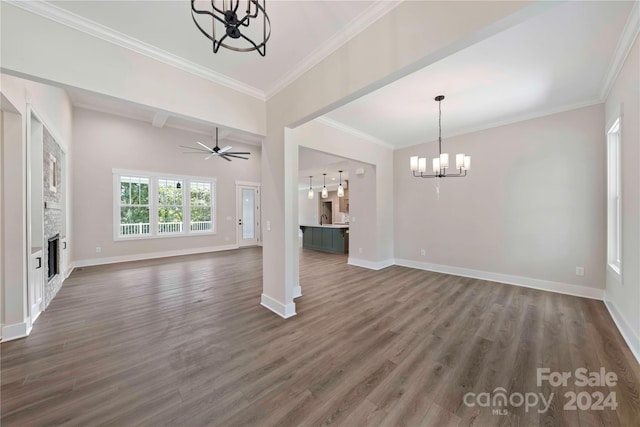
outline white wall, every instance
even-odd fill
[[[4,300],[3,339],[9,339],[20,336],[22,330],[26,331],[31,324],[27,310],[27,244],[26,240],[27,216],[26,183],[26,136],[28,109],[27,103],[34,108],[58,143],[69,153],[72,142],[72,106],[65,91],[57,88],[2,74],[0,78],[3,95],[17,111],[16,115],[6,114],[18,119],[5,120],[4,125],[5,136],[9,133],[9,138],[3,138],[4,172],[3,182],[4,198],[4,217],[5,225],[2,236],[5,247],[13,250],[4,252]],[[67,204],[71,203],[74,188],[70,187]],[[73,161],[72,155],[67,157],[67,165],[72,165]],[[72,216],[66,222],[72,224]]]
[[[622,282],[607,270],[606,287],[606,301],[613,315],[630,346],[640,361],[640,173],[638,167],[640,159],[640,42],[637,37],[606,101],[606,124],[610,124],[619,116],[622,108],[621,126],[622,144]],[[604,134],[608,129],[603,125],[600,132]]]
[[[181,154],[185,150],[179,145],[196,146],[196,140],[211,146],[215,144],[211,137],[170,128],[156,128],[145,122],[78,108],[74,108],[74,155],[76,162],[72,172],[72,180],[77,201],[74,205],[74,258],[77,264],[84,265],[101,263],[122,259],[138,258],[164,252],[205,250],[237,244],[236,197],[235,180],[259,182],[261,165],[260,147],[232,142],[233,149],[252,152],[248,160],[235,160],[231,162],[215,158],[204,160],[204,156]],[[130,241],[113,241],[113,168],[216,178],[216,203],[217,233],[213,235],[161,238]],[[101,253],[97,255],[95,247],[101,247]]]
[[[393,210],[394,196],[392,192],[392,161],[393,155],[390,151],[380,159],[377,165],[367,164],[359,162],[349,162],[350,188],[349,192],[350,210],[349,263],[362,266],[376,268],[390,264],[393,256]],[[356,174],[356,169],[364,169],[364,174]],[[385,175],[379,179],[378,171]]]
[[[2,289],[2,338],[6,339],[13,335],[21,335],[21,332],[12,332],[5,330],[6,326],[22,329],[26,332],[28,325],[29,315],[27,307],[26,282],[27,257],[26,228],[26,165],[22,161],[26,147],[23,142],[24,132],[22,116],[16,113],[3,111],[3,133],[2,137],[3,165],[2,185],[3,191],[3,219],[1,233],[4,248],[9,250],[3,250]]]
[[[305,225],[319,224],[318,207],[320,192],[314,189],[315,193],[313,199],[308,199],[308,189],[299,191],[298,200],[299,204],[298,211],[298,224]]]
[[[420,267],[446,266],[551,282],[542,284],[556,290],[601,297],[605,276],[603,261],[605,254],[605,184],[604,106],[600,104],[593,106],[450,138],[443,138],[443,152],[450,152],[450,158],[461,152],[472,156],[472,169],[466,178],[441,179],[439,199],[434,186],[436,180],[414,178],[409,168],[409,156],[416,155],[430,157],[437,156],[437,143],[424,144],[395,151],[395,257]],[[584,277],[575,276],[576,265],[586,268]],[[426,255],[421,257],[421,249],[426,249]]]

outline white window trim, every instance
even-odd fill
[[[210,177],[180,175],[165,173],[112,168],[113,180],[113,241],[124,241],[157,239],[213,235],[217,234],[217,197],[216,178]],[[124,236],[120,235],[120,176],[132,176],[148,178],[149,184],[150,234],[142,235]],[[182,181],[183,197],[183,231],[179,233],[158,233],[158,179],[173,179]],[[191,206],[189,189],[192,181],[197,182],[211,183],[211,210],[212,226],[210,231],[190,231],[190,214]]]
[[[622,123],[621,114],[617,116],[608,124],[606,137],[607,151],[607,269],[618,281],[622,282],[621,278],[622,272],[622,238],[623,234],[622,229],[622,176]],[[617,218],[613,224],[611,217],[612,213],[611,176],[611,156],[612,152],[610,135],[617,133],[616,161],[617,161],[616,169],[617,174],[616,191],[618,198],[617,206],[615,210]],[[620,260],[612,260],[612,251],[618,252]],[[614,251],[613,246],[619,246]]]

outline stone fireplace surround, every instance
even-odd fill
[[[61,242],[65,238],[64,221],[64,200],[66,188],[63,171],[64,152],[45,127],[43,138],[43,154],[44,158],[43,169],[44,229],[44,260],[49,260],[49,247],[46,243],[53,237],[58,236],[57,246],[57,270],[50,278],[50,269],[48,261],[44,263],[45,270],[44,302],[46,307],[55,296],[62,285],[63,277],[63,268],[61,264],[63,247],[61,247]]]

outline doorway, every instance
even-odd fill
[[[237,241],[239,247],[254,246],[260,244],[260,184],[254,183],[236,183],[237,217],[238,222]]]

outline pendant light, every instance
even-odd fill
[[[328,198],[328,191],[326,187],[326,173],[323,173],[323,187],[321,195],[322,198]]]
[[[340,177],[340,182],[337,191],[337,196],[340,197],[344,197],[344,189],[341,182],[341,175],[343,171],[339,171]]]
[[[442,94],[434,98],[438,102],[439,114],[439,156],[432,159],[432,166],[433,174],[426,174],[427,164],[427,158],[415,156],[410,157],[410,168],[414,177],[427,178],[465,177],[470,167],[471,157],[464,154],[456,154],[456,168],[459,172],[456,174],[447,174],[446,169],[449,168],[449,153],[442,153],[441,122],[441,101],[445,98]]]
[[[309,176],[310,184],[309,190],[308,193],[308,199],[310,199],[310,200],[314,198],[314,192],[312,188],[312,176]]]

